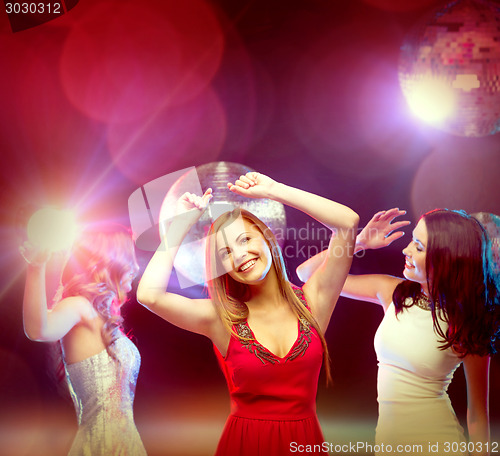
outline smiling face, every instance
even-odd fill
[[[252,223],[246,219],[238,218],[238,219],[220,229],[217,234],[216,253],[223,268],[226,273],[237,282],[243,283],[251,285],[262,281],[267,275],[272,265],[272,257],[270,249],[264,237],[259,229]]]
[[[412,240],[403,251],[405,258],[405,265],[403,273],[406,279],[422,284],[423,291],[427,292],[426,253],[427,255],[428,235],[424,219],[420,219],[412,234]]]

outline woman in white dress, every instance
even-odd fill
[[[145,456],[146,452],[133,420],[133,405],[136,383],[140,365],[140,356],[136,347],[123,333],[120,309],[131,289],[132,282],[138,271],[131,232],[120,226],[113,225],[96,231],[87,230],[75,242],[62,273],[61,283],[52,308],[48,310],[45,285],[45,268],[51,254],[26,243],[20,249],[28,264],[23,305],[23,317],[25,333],[32,341],[55,342],[60,341],[67,381],[78,417],[78,431],[68,455],[101,456]]]
[[[376,453],[421,454],[486,454],[490,451],[488,406],[489,354],[494,352],[493,341],[498,329],[498,291],[489,271],[484,249],[488,244],[488,238],[481,224],[463,211],[437,210],[424,214],[414,229],[412,240],[403,251],[405,258],[404,279],[380,274],[349,275],[341,296],[382,304],[385,314],[375,336],[375,347],[379,364],[378,383],[379,418],[376,430]],[[391,243],[385,235],[404,224],[390,225],[390,221],[402,212],[392,211],[377,213],[358,237],[357,250],[380,247]],[[468,443],[454,412],[446,392],[455,370],[463,362],[467,384],[468,409],[467,413]],[[322,261],[324,252],[298,267],[298,275],[303,280],[310,276]]]

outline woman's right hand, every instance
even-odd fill
[[[42,249],[34,245],[28,241],[25,241],[19,248],[20,253],[28,265],[40,267],[46,264],[50,260],[51,252],[47,249]]]
[[[193,226],[200,218],[207,208],[208,204],[212,197],[212,189],[208,188],[202,196],[197,195],[189,192],[184,193],[176,202],[174,217],[166,215],[172,213],[170,207],[163,205],[160,211],[160,236],[163,237],[168,233],[172,233],[176,236]]]
[[[176,211],[176,215],[180,215],[184,213],[188,212],[192,210],[196,210],[200,211],[200,217],[208,206],[208,204],[212,197],[212,189],[208,188],[202,196],[199,196],[193,193],[187,192],[182,195],[177,202]]]

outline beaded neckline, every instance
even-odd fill
[[[311,328],[309,323],[304,317],[299,317],[298,322],[298,336],[296,340],[285,357],[280,358],[258,342],[253,333],[246,320],[234,325],[234,329],[240,338],[240,343],[252,353],[264,364],[268,363],[277,364],[284,362],[291,361],[300,356],[304,355],[311,341]],[[296,295],[308,310],[310,310],[301,289],[293,287]]]
[[[308,321],[302,318],[299,318],[298,323],[298,336],[296,340],[285,357],[279,357],[272,352],[257,341],[246,320],[234,326],[236,332],[240,338],[240,343],[252,353],[264,364],[269,363],[273,364],[291,361],[296,358],[303,355],[307,349],[311,341],[311,329]]]
[[[431,310],[431,303],[430,299],[426,296],[422,294],[415,299],[413,301],[414,305],[424,310],[432,311]]]

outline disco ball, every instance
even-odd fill
[[[180,196],[186,192],[195,192],[200,194],[210,187],[214,193],[207,209],[199,220],[190,230],[179,249],[174,262],[180,286],[183,288],[205,282],[205,242],[207,233],[212,222],[223,213],[238,207],[245,209],[257,216],[272,230],[281,246],[283,245],[286,226],[286,218],[283,204],[269,199],[252,199],[235,194],[227,189],[227,183],[235,181],[242,175],[255,170],[246,166],[235,163],[222,161],[205,164],[189,171],[178,179],[169,190],[164,201],[162,211],[166,218],[173,217],[176,203]]]
[[[477,137],[495,134],[500,130],[500,5],[486,0],[459,0],[450,2],[426,17],[412,29],[402,45],[400,57],[399,78],[402,90],[410,106],[417,102],[422,103],[425,96],[426,84],[435,84],[434,93],[427,94],[435,103],[430,112],[438,110],[450,101],[450,113],[434,126],[457,136]]]

